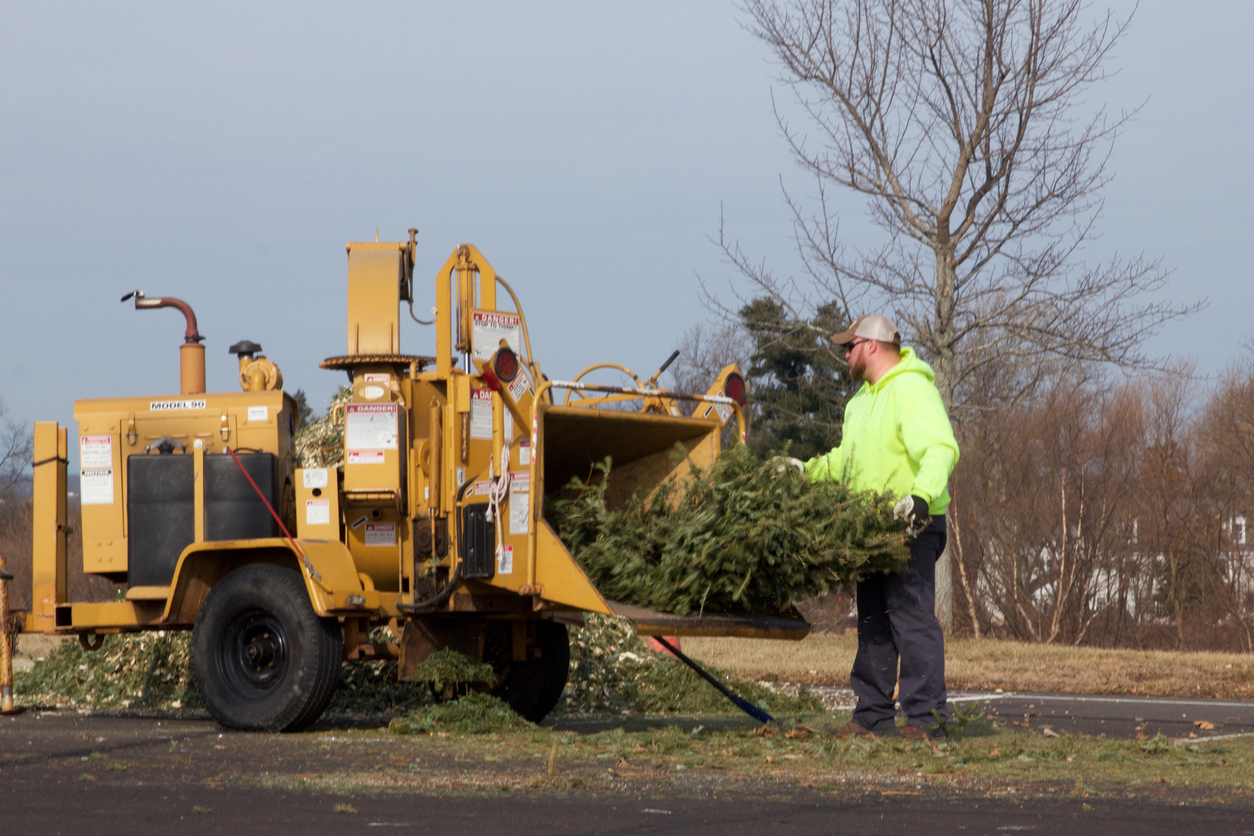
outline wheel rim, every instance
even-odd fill
[[[282,622],[270,613],[256,608],[238,613],[224,636],[219,648],[219,664],[225,679],[241,696],[259,698],[283,680],[289,666],[290,656],[287,633]]]

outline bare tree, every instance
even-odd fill
[[[890,308],[910,340],[934,366],[942,399],[957,418],[965,405],[956,398],[991,365],[1019,368],[1017,398],[1029,392],[1042,375],[1021,371],[1064,358],[1067,363],[1111,363],[1131,368],[1153,364],[1140,347],[1159,325],[1197,309],[1148,299],[1144,295],[1162,287],[1167,274],[1157,260],[1115,258],[1091,265],[1080,250],[1094,237],[1113,142],[1131,114],[1086,109],[1086,95],[1109,74],[1108,59],[1128,26],[1109,12],[1092,18],[1083,0],[744,0],[750,30],[771,49],[806,119],[806,129],[795,128],[777,108],[777,120],[796,160],[818,183],[818,212],[787,196],[806,271],[820,297],[841,299],[851,313]],[[845,248],[827,193],[834,185],[862,196],[885,237],[876,248]],[[750,279],[782,297],[793,291],[746,258],[736,243],[720,233],[720,243],[732,262]],[[949,598],[948,572],[942,569],[937,598]]]
[[[952,408],[955,390],[989,363],[1058,357],[1140,367],[1148,362],[1140,345],[1160,324],[1195,309],[1141,299],[1162,286],[1166,276],[1158,261],[1112,259],[1093,266],[1081,260],[1079,249],[1093,236],[1112,143],[1130,115],[1111,116],[1104,108],[1080,118],[1088,89],[1108,76],[1108,57],[1127,27],[1108,12],[1089,24],[1086,4],[1075,0],[747,0],[753,32],[772,49],[818,141],[778,117],[796,162],[819,182],[820,213],[812,217],[790,200],[812,278],[855,311],[869,304],[889,304],[935,367],[943,399]],[[832,183],[866,197],[873,218],[888,236],[880,249],[845,252],[824,191]]]
[[[0,400],[0,555],[18,579],[18,584],[11,588],[11,601],[15,607],[21,606],[25,599],[23,590],[29,590],[30,536],[30,503],[15,489],[26,476],[32,462],[33,439],[28,428],[9,417],[7,407]]]
[[[1129,567],[1124,566],[1134,515],[1131,502],[1141,447],[1140,395],[1133,385],[1110,392],[1093,384],[1056,384],[1024,402],[980,421],[970,456],[964,457],[955,475],[955,493],[962,505],[964,546],[954,550],[963,598],[973,624],[1001,625],[1001,633],[1027,641],[1079,643],[1087,639],[1093,626],[1111,610],[1118,610]]]
[[[681,354],[667,372],[673,389],[684,392],[705,392],[726,364],[735,363],[743,371],[748,368],[754,349],[753,340],[738,319],[723,323],[697,324],[684,333],[677,348]]]
[[[33,439],[27,427],[19,424],[9,417],[6,405],[0,399],[0,501],[6,498],[17,484],[25,477],[27,469],[31,464],[33,452]]]
[[[1216,390],[1194,424],[1194,442],[1199,454],[1198,483],[1189,490],[1202,501],[1212,524],[1211,533],[1215,541],[1207,556],[1216,579],[1215,588],[1219,601],[1227,612],[1231,625],[1240,636],[1243,650],[1254,650],[1254,552],[1251,548],[1250,524],[1254,522],[1254,426],[1249,419],[1254,412],[1254,363],[1247,358],[1224,372]]]
[[[1188,620],[1207,608],[1200,605],[1211,579],[1209,559],[1215,538],[1214,533],[1223,521],[1201,501],[1201,465],[1196,435],[1192,430],[1188,390],[1191,384],[1182,374],[1160,380],[1147,391],[1147,417],[1141,471],[1138,475],[1139,544],[1157,566],[1156,594],[1175,625],[1178,650],[1187,649]]]

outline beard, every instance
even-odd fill
[[[849,371],[849,375],[852,381],[857,382],[861,382],[865,381],[867,368],[864,357],[860,356],[850,361]]]

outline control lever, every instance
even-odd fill
[[[675,350],[652,377],[645,383],[643,388],[649,388],[655,385],[659,378],[680,355],[680,350]]]

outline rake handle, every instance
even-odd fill
[[[694,661],[668,642],[663,636],[653,636],[653,638],[679,660],[690,668],[727,698],[738,708],[761,723],[770,723],[775,722],[774,718],[766,712],[736,694],[719,682]]]

